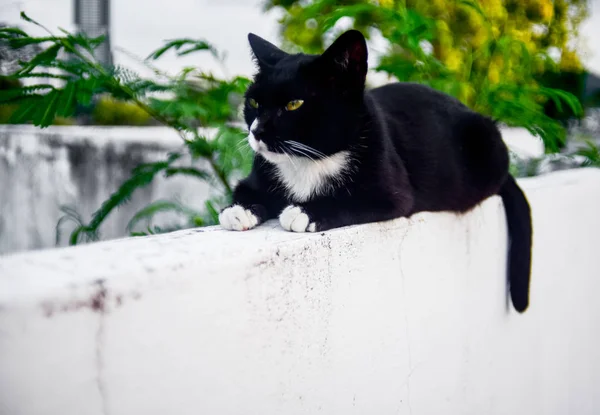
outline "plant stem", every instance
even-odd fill
[[[208,157],[210,158],[207,158],[211,167],[214,171],[221,183],[225,189],[228,195],[232,195],[232,189],[226,178],[225,174],[223,172],[212,157]]]

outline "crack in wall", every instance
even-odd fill
[[[412,375],[414,369],[412,366],[412,360],[410,344],[410,335],[408,313],[408,308],[406,298],[407,298],[406,293],[405,277],[403,269],[402,252],[402,246],[404,241],[408,234],[408,229],[401,238],[400,244],[399,265],[401,277],[402,285],[402,299],[404,306],[405,310],[404,314],[405,326],[405,333],[407,344],[407,353],[408,361],[409,373],[406,380],[407,396],[407,405],[409,409],[409,414],[413,415],[412,414],[412,410],[410,394],[410,379]]]
[[[104,352],[103,343],[105,327],[106,301],[106,295],[107,291],[102,280],[98,280],[95,284],[99,287],[97,293],[94,298],[94,305],[93,309],[98,312],[99,317],[98,328],[95,341],[96,375],[96,382],[101,402],[101,413],[104,415],[109,415],[108,404],[107,390],[104,378]]]

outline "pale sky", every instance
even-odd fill
[[[142,57],[146,56],[166,39],[183,37],[202,38],[214,44],[218,49],[227,53],[226,66],[229,74],[242,74],[249,76],[254,72],[246,37],[248,32],[253,32],[275,43],[278,43],[277,23],[278,13],[263,14],[261,6],[262,0],[112,0],[112,40],[114,48],[123,48]],[[72,0],[0,0],[0,21],[11,23],[20,23],[19,14],[22,10],[51,29],[62,27],[72,31],[73,23]],[[592,17],[582,25],[581,31],[585,47],[581,49],[581,54],[586,66],[600,75],[600,0],[591,0]],[[206,55],[196,55],[183,59],[167,55],[158,67],[176,73],[182,66],[195,66],[220,74],[220,66]],[[113,53],[116,62],[131,67],[140,68],[128,57],[117,49]],[[24,22],[20,25],[30,31],[29,25]]]

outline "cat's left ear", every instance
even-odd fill
[[[341,35],[336,40],[320,57],[321,64],[325,65],[329,74],[335,78],[341,78],[364,86],[365,81],[368,68],[368,54],[366,41],[362,33],[357,30],[350,30]]]
[[[248,39],[250,46],[258,64],[262,68],[266,66],[272,66],[288,55],[288,54],[264,39],[252,33],[248,33]]]

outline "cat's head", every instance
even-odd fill
[[[275,162],[286,159],[288,155],[317,159],[346,150],[358,136],[367,68],[367,48],[364,36],[359,31],[351,30],[341,35],[322,55],[288,54],[265,40],[253,34],[249,34],[248,39],[259,70],[246,93],[244,115],[250,133],[248,139],[251,147],[269,161]]]

